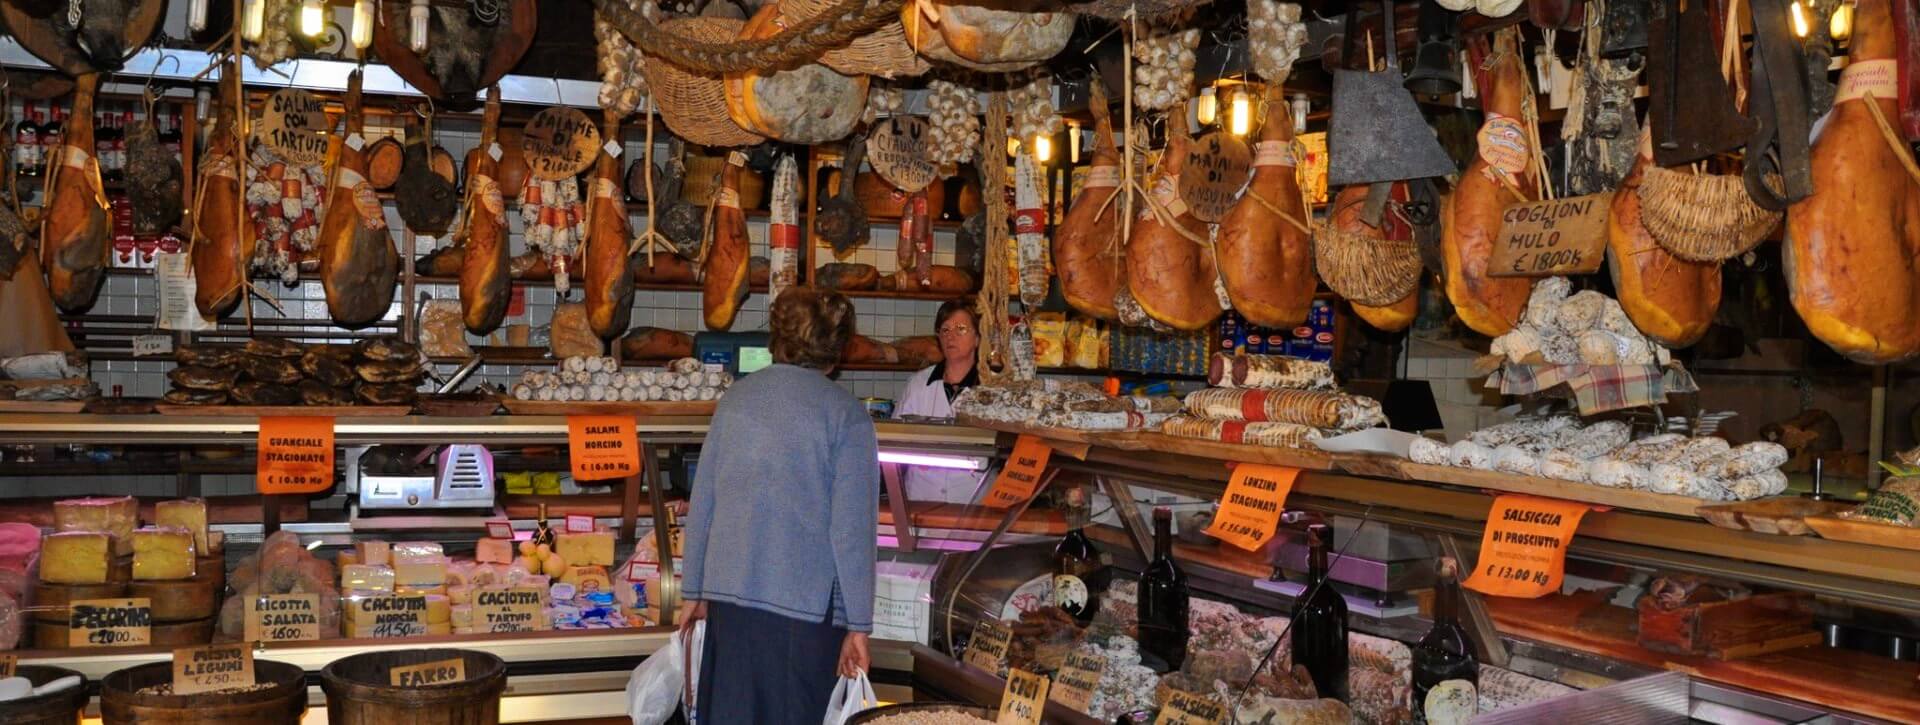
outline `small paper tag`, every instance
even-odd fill
[[[310,641],[319,639],[319,610],[317,593],[258,595],[245,599],[243,634],[246,641]]]
[[[73,648],[115,646],[143,646],[151,643],[151,600],[147,598],[77,600],[69,604],[69,633],[68,646]]]
[[[592,516],[580,514],[568,514],[565,518],[565,533],[592,533],[594,529],[594,520]]]
[[[402,667],[397,667],[390,670],[390,685],[396,687],[406,687],[411,688],[460,682],[466,680],[464,658],[455,658]]]
[[[486,525],[489,538],[510,540],[514,538],[514,532],[509,521],[501,520],[488,521]]]
[[[495,142],[490,144],[487,152],[490,158],[495,161],[500,161],[503,157],[504,153],[503,149],[499,143]]]
[[[622,146],[614,140],[609,139],[602,147],[609,157],[619,158],[623,152]]]
[[[989,672],[996,674],[1004,662],[1011,642],[1012,634],[1010,626],[1003,621],[983,619],[977,623],[963,658],[965,663]]]
[[[1047,677],[1014,667],[1009,671],[999,708],[996,725],[1037,725],[1041,723],[1050,683]]]
[[[352,150],[358,151],[362,150],[366,144],[365,139],[358,133],[352,133],[345,137],[344,144]]]
[[[234,643],[173,650],[172,695],[184,695],[238,689],[252,686],[256,683],[253,652],[245,643]]]
[[[168,335],[137,335],[132,338],[132,354],[136,357],[143,357],[172,354],[173,349],[173,338]]]

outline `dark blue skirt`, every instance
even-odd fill
[[[697,697],[698,709],[696,725],[817,725],[824,717],[831,693],[838,680],[836,667],[846,631],[827,622],[811,623],[760,610],[715,601],[709,602]]]

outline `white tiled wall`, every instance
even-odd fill
[[[1403,359],[1404,379],[1429,381],[1449,441],[1456,440],[1473,431],[1501,421],[1506,417],[1497,412],[1502,403],[1498,391],[1489,391],[1484,386],[1487,375],[1474,372],[1474,362],[1478,354],[1448,342],[1429,341],[1416,336],[1409,336]]]

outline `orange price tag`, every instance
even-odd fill
[[[1235,466],[1217,512],[1205,533],[1232,545],[1250,551],[1256,551],[1269,541],[1276,530],[1285,501],[1299,473],[1299,469],[1266,465],[1240,464]]]
[[[1034,494],[1052,452],[1051,448],[1040,438],[1023,435],[1018,438],[1012,453],[983,500],[983,504],[991,508],[1004,509],[1024,501]]]
[[[1586,504],[1522,495],[1498,495],[1490,511],[1475,570],[1463,584],[1467,588],[1489,595],[1523,598],[1535,598],[1559,590],[1563,581],[1566,551],[1580,521],[1589,508]]]
[[[640,465],[635,419],[627,416],[585,415],[581,416],[568,416],[569,442],[569,453],[573,478],[577,481],[599,480],[639,475]]]
[[[260,494],[306,494],[324,491],[332,486],[334,469],[334,418],[292,416],[288,417],[263,417],[259,419],[256,468],[256,488]]]

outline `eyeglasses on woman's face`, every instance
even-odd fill
[[[973,328],[967,325],[948,325],[938,329],[938,335],[942,337],[963,337],[973,333]]]

